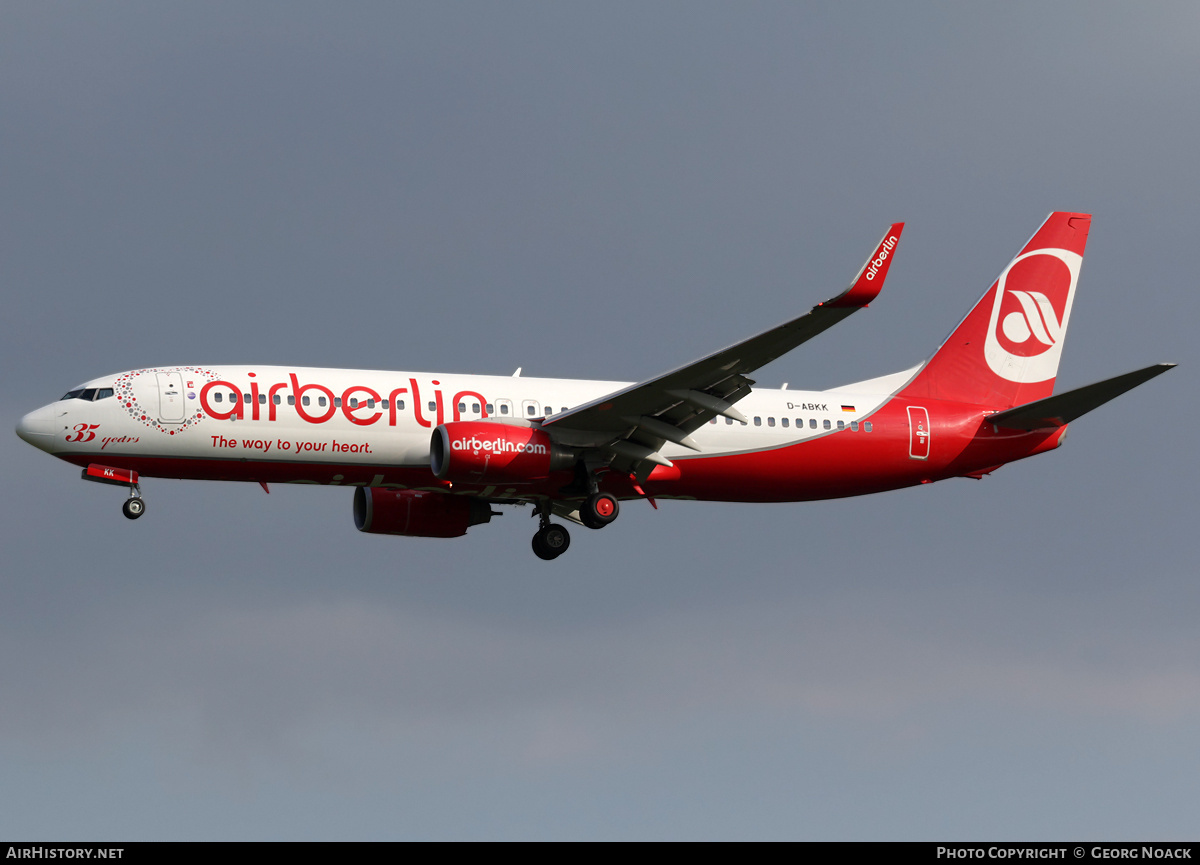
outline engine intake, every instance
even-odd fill
[[[354,492],[353,511],[356,529],[363,532],[409,536],[450,538],[464,535],[470,526],[489,522],[493,514],[488,502],[474,497],[427,491],[356,487]]]

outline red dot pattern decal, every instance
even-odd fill
[[[173,435],[199,423],[204,419],[199,407],[198,393],[205,383],[219,379],[218,373],[210,369],[195,367],[169,367],[134,370],[123,374],[116,379],[114,387],[118,400],[125,408],[130,417],[149,428]],[[197,387],[185,387],[184,396],[188,406],[183,421],[164,424],[152,415],[146,413],[151,407],[141,408],[134,390],[134,383],[142,376],[149,376],[153,384],[153,392],[158,393],[157,373],[180,373],[185,378],[193,380]],[[194,379],[204,379],[202,383]],[[149,382],[138,382],[145,385]]]

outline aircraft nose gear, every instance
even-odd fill
[[[616,519],[619,513],[619,503],[615,496],[608,493],[592,493],[582,504],[579,510],[580,520],[587,528],[598,529],[605,527]]]
[[[144,501],[139,494],[134,495],[131,490],[131,497],[126,500],[122,506],[122,511],[125,517],[132,520],[136,519],[143,515],[145,511],[145,506]]]
[[[137,519],[145,513],[145,503],[141,496],[138,473],[136,471],[97,464],[89,464],[82,472],[82,479],[90,481],[128,487],[130,496],[122,506],[122,511],[125,517],[131,520]]]
[[[552,560],[563,554],[568,549],[570,542],[570,535],[564,527],[556,524],[549,524],[539,529],[532,539],[532,547],[535,554],[543,560]]]

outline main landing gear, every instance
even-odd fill
[[[563,554],[568,549],[570,542],[570,536],[565,527],[547,522],[537,531],[532,540],[532,547],[535,554],[543,560],[552,560]]]
[[[565,553],[570,544],[570,537],[566,527],[549,522],[552,509],[549,501],[540,502],[535,511],[540,521],[540,526],[532,540],[532,547],[535,554],[543,560],[552,560]],[[615,520],[619,513],[619,502],[611,493],[593,492],[579,506],[579,520],[587,527],[593,529],[601,529]]]
[[[587,527],[593,529],[600,529],[608,525],[616,519],[619,513],[619,504],[617,498],[609,493],[594,492],[580,505],[579,512],[580,520]]]
[[[570,536],[565,527],[550,522],[552,508],[549,500],[542,500],[536,505],[535,514],[539,519],[540,525],[532,540],[532,547],[535,555],[544,560],[552,560],[563,554],[568,549],[570,542]]]

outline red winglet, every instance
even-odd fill
[[[892,224],[856,277],[852,285],[842,294],[824,305],[835,307],[864,307],[877,297],[882,289],[890,264],[904,227],[903,221]]]

